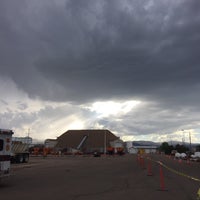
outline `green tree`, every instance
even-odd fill
[[[178,150],[176,151],[180,153],[184,153],[190,150],[189,149],[189,148],[183,145],[177,144],[175,147],[175,149]]]
[[[168,144],[168,142],[163,142],[159,148],[159,150],[165,153],[166,154],[171,154],[171,151],[174,149],[173,146]]]
[[[200,145],[197,145],[196,147],[196,151],[198,151],[199,153],[200,149]]]

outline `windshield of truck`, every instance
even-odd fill
[[[4,150],[3,149],[3,143],[4,141],[0,139],[0,151]]]

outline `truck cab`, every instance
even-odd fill
[[[10,169],[11,151],[12,139],[13,131],[11,130],[4,129],[0,129],[0,179],[6,177],[8,177],[10,174]]]

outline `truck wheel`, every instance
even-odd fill
[[[23,163],[23,156],[22,155],[18,155],[16,159],[16,162],[19,163]]]
[[[23,158],[23,162],[26,163],[29,161],[29,156],[28,155],[24,155]]]

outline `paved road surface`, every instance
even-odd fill
[[[148,162],[146,158],[144,164],[138,161],[136,155],[126,155],[124,156],[113,156],[115,157],[104,156],[97,158],[86,156],[82,156],[48,157],[44,159],[39,157],[31,157],[29,164],[12,165],[13,175],[7,183],[0,185],[0,199],[5,200],[16,199],[23,200],[27,199],[48,200],[105,200],[129,200],[133,199],[138,200],[145,200],[143,199],[153,200],[157,199],[168,200],[178,199],[185,200],[195,200],[197,192],[200,187],[200,182],[192,180],[186,177],[178,175],[164,168],[161,171],[164,178],[160,180],[160,168],[158,164],[154,162],[151,163],[152,170],[147,170]],[[177,161],[164,156],[154,155],[152,158],[157,161],[158,160],[171,167],[177,171],[186,174],[196,177],[200,180],[200,175],[199,171],[200,167],[200,163],[193,163],[189,164],[185,162],[180,163]],[[147,176],[148,172],[152,172],[153,176]],[[164,189],[168,191],[160,191],[164,183]]]

